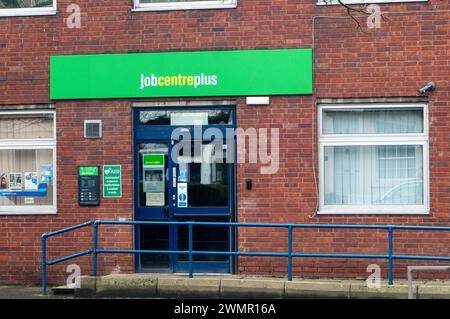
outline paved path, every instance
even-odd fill
[[[0,286],[0,299],[69,299],[74,297],[71,295],[53,295],[50,290],[49,295],[45,296],[42,293],[42,288],[34,286],[29,287],[27,286]]]

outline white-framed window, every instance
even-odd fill
[[[0,0],[0,17],[5,16],[26,16],[49,15],[55,15],[57,12],[57,5],[56,0]]]
[[[342,3],[350,5],[357,4],[374,4],[393,3],[414,2],[427,2],[430,0],[343,0]],[[339,2],[336,0],[316,0],[317,5],[339,5]]]
[[[10,111],[0,112],[0,215],[27,214],[55,214],[57,210],[56,183],[56,135],[55,112],[50,110],[43,111]]]
[[[399,104],[323,104],[318,106],[319,191],[320,195],[319,213],[324,214],[425,214],[429,213],[428,174],[428,116],[427,105],[422,103],[414,104],[397,103]]]
[[[212,9],[231,8],[235,8],[237,4],[237,0],[134,0],[134,6],[133,11],[172,10],[179,10],[202,9]]]

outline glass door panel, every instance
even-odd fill
[[[176,179],[177,185],[174,185],[174,191],[177,195],[177,202],[175,206],[175,215],[180,214],[200,215],[209,214],[230,214],[230,177],[232,174],[231,168],[232,164],[227,163],[226,158],[226,151],[221,143],[216,143],[196,141],[191,143],[180,141],[176,147],[175,152],[175,161],[177,178]]]
[[[199,251],[229,251],[229,234],[228,227],[208,226],[196,226],[193,232],[193,249]],[[189,250],[188,226],[179,226],[178,233],[178,246],[179,250]],[[193,255],[193,261],[214,262],[221,262],[228,261],[228,255]],[[188,255],[180,255],[178,261],[188,262]]]
[[[170,233],[169,226],[163,225],[141,225],[139,230],[140,250],[169,250],[170,244],[169,237],[170,239]],[[169,268],[170,264],[170,256],[167,254],[139,254],[140,262],[140,267],[147,269],[165,269]]]
[[[203,225],[195,225],[193,228],[193,249],[197,251],[209,251],[224,252],[231,251],[231,230],[227,227]],[[215,255],[197,254],[193,256],[193,268],[195,272],[219,272],[228,273],[230,270],[230,256],[219,254]],[[179,226],[176,234],[178,250],[189,250],[189,235],[188,226]],[[176,255],[175,264],[175,271],[180,272],[184,272],[188,271],[188,263],[189,259],[188,255]],[[200,222],[227,222],[230,220],[226,217],[216,217],[218,218],[196,219]]]

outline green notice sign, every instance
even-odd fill
[[[146,167],[164,167],[165,164],[164,159],[164,154],[144,154],[143,157],[143,166]]]
[[[79,175],[82,176],[98,176],[99,174],[99,168],[96,166],[80,166],[79,169]]]
[[[108,198],[118,198],[122,197],[121,169],[121,165],[103,165],[103,197]]]
[[[238,96],[312,94],[312,49],[288,49],[282,50],[213,51],[196,52],[85,55],[71,56],[53,56],[50,60],[50,91],[51,99],[82,99],[115,98],[167,97],[200,96]]]

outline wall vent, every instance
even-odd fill
[[[84,137],[87,138],[93,139],[102,137],[102,121],[100,120],[85,120],[84,123]]]

